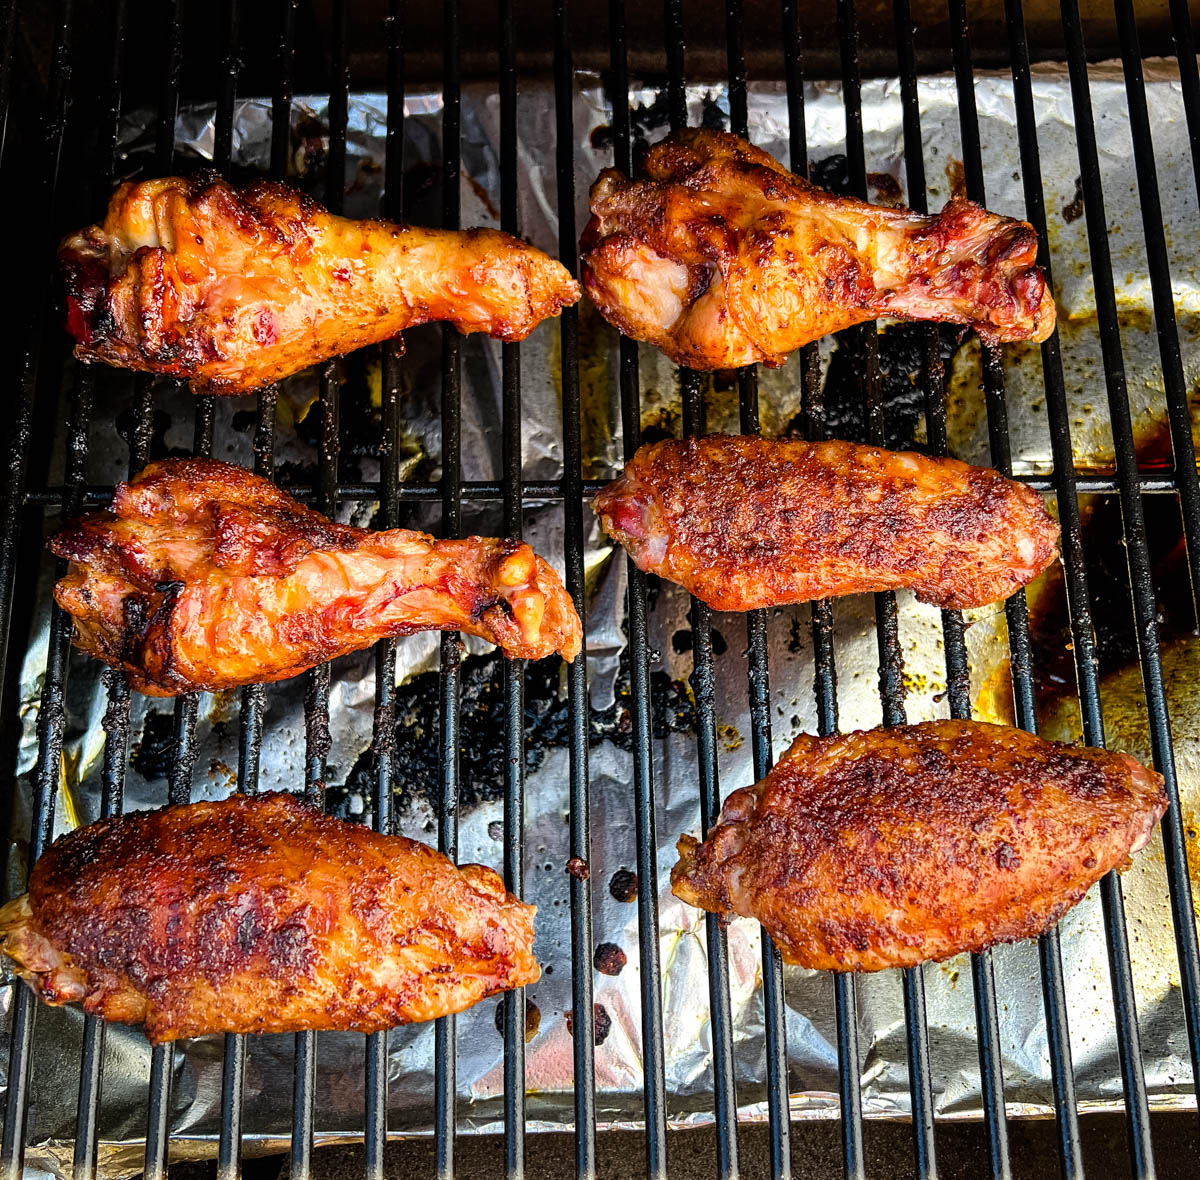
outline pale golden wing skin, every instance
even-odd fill
[[[826,334],[881,316],[968,323],[989,341],[1044,340],[1054,328],[1054,302],[1035,263],[1037,240],[1032,227],[956,197],[938,216],[927,216],[834,196],[787,172],[777,161],[733,135],[703,128],[675,132],[649,150],[643,179],[630,180],[611,168],[602,173],[590,193],[592,215],[581,241],[584,287],[604,316],[627,335],[656,345],[678,364],[703,370],[731,368],[757,362],[778,366],[790,352]]]
[[[287,795],[274,794],[184,805],[101,821],[58,840],[34,867],[27,895],[0,911],[2,948],[47,1003],[82,1001],[85,1010],[115,1021],[142,1023],[154,1043],[217,1032],[246,1033],[330,1029],[370,1032],[463,1010],[490,994],[536,981],[541,973],[532,952],[534,908],[507,894],[497,873],[478,865],[457,866],[423,844],[324,816]]]
[[[212,172],[186,180],[173,177],[123,184],[114,193],[104,222],[67,237],[58,250],[67,288],[67,316],[78,358],[187,379],[198,393],[246,393],[328,358],[393,337],[406,328],[436,320],[452,321],[463,333],[481,331],[503,340],[522,340],[542,321],[579,299],[579,286],[559,263],[512,236],[492,230],[445,231],[333,216],[304,195],[277,183],[260,182],[236,189]]]
[[[498,538],[435,539],[423,533],[397,529],[377,533],[338,524],[301,505],[261,477],[213,459],[158,462],[116,489],[112,509],[75,520],[49,541],[49,549],[71,563],[55,588],[56,601],[75,619],[75,642],[89,653],[127,672],[135,689],[153,695],[211,691],[286,678],[339,655],[366,648],[378,640],[428,630],[462,630],[496,643],[510,656],[537,660],[556,652],[572,660],[582,647],[582,624],[556,572],[523,542]]]

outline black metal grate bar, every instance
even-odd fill
[[[902,971],[916,1169],[919,1176],[936,1176],[932,1083],[923,980],[919,967]],[[838,25],[846,124],[847,167],[851,193],[863,200],[867,197],[856,14],[851,0],[838,0]],[[880,694],[885,726],[905,723],[903,674],[895,593],[876,594],[875,603],[880,662]],[[863,387],[868,443],[883,445],[885,436],[875,323],[866,323],[846,334],[847,340],[855,340],[863,363]]]
[[[72,1172],[75,1180],[87,1180],[96,1174],[97,1146],[105,1037],[105,1023],[99,1016],[85,1016]],[[104,719],[105,741],[102,775],[101,817],[119,814],[122,806],[126,768],[129,751],[129,689],[123,674],[107,669],[104,675],[108,703]],[[126,0],[115,0],[112,10],[112,38],[109,62],[109,83],[106,101],[98,117],[98,139],[96,151],[98,173],[92,205],[106,197],[112,181],[124,62]]]
[[[1106,214],[1081,23],[1076,0],[1063,0],[1062,11],[1072,93],[1085,212],[1117,468],[1123,526],[1154,764],[1164,778],[1170,803],[1161,825],[1180,970],[1181,990],[1194,1078],[1200,1075],[1200,956],[1188,874],[1169,717],[1160,654],[1155,598],[1143,511],[1136,479],[1137,458],[1129,406],[1107,231]]]
[[[1115,7],[1120,42],[1142,218],[1151,284],[1155,321],[1167,403],[1167,410],[1191,581],[1194,618],[1200,624],[1200,484],[1177,327],[1152,134],[1141,61],[1137,24],[1130,0],[1117,0]]]
[[[525,773],[524,706],[525,661],[516,659],[504,661],[505,776],[503,814],[504,848],[503,874],[507,890],[519,897],[524,897],[524,785]],[[504,1071],[505,1174],[508,1180],[522,1180],[525,1174],[526,1079],[525,1064],[526,996],[524,987],[507,993],[503,1000]],[[501,229],[518,234],[518,169],[516,31],[512,0],[502,0],[500,15],[500,205]],[[520,539],[523,532],[522,505],[521,376],[519,344],[502,343],[502,397],[503,535]]]
[[[452,860],[457,860],[459,786],[459,722],[461,641],[457,633],[443,633],[441,640],[441,789],[438,828],[439,850]],[[460,222],[461,104],[460,83],[459,12],[458,0],[448,0],[444,7],[442,159],[442,227],[457,230]],[[447,538],[461,535],[461,373],[460,338],[451,324],[442,327],[442,531]],[[435,1021],[435,1109],[436,1175],[442,1180],[453,1177],[456,1118],[456,1017],[452,1014]]]
[[[375,647],[375,704],[372,745],[374,772],[373,826],[378,833],[389,834],[393,832],[393,794],[395,787],[396,709],[395,705],[396,639],[382,639]],[[384,172],[383,216],[395,222],[403,219],[404,114],[404,8],[402,0],[390,0],[384,31],[388,56],[387,85],[387,121]],[[379,525],[386,530],[399,527],[398,462],[402,424],[400,398],[401,342],[389,341],[383,347],[381,394],[382,437],[379,450],[380,472]],[[384,1149],[387,1141],[388,1063],[388,1034],[386,1030],[367,1035],[365,1042],[365,1169],[368,1180],[384,1180]]]
[[[1085,743],[1096,746],[1104,745],[1095,642],[1082,546],[1082,529],[1077,496],[1083,485],[1075,476],[1058,332],[1041,346],[1061,529],[1064,578],[1072,631]],[[1134,1010],[1126,1000],[1133,992],[1119,880],[1114,873],[1101,884],[1117,1022],[1117,1032],[1134,1160],[1143,1159],[1149,1152],[1149,1130],[1144,1114],[1144,1092],[1138,1030]],[[1071,1177],[1083,1174],[1069,1041],[1066,1036],[1066,1003],[1056,929],[1040,940],[1045,1008],[1050,1036],[1049,1045],[1058,1112],[1061,1157],[1064,1175]],[[1050,281],[1051,274],[1042,179],[1023,13],[1020,0],[1006,0],[1018,127],[1027,216],[1040,237],[1038,260]]]
[[[783,964],[777,948],[765,930],[761,933],[768,1112],[772,1177],[791,1177],[790,1119]],[[754,772],[756,781],[766,776],[773,763],[766,611],[758,610],[747,613],[748,686]],[[742,0],[727,0],[726,11],[728,74],[728,96],[731,132],[744,138],[749,137],[744,40],[744,16]],[[756,366],[747,366],[738,373],[740,428],[743,434],[759,434],[758,380]]]
[[[858,1180],[865,1176],[860,1065],[858,1042],[856,989],[853,975],[840,973],[834,975],[836,1041],[838,1054],[843,1172],[848,1180]],[[782,8],[785,69],[789,117],[789,161],[792,171],[806,178],[809,168],[803,85],[803,49],[796,0],[783,0]],[[814,687],[819,736],[829,736],[838,730],[837,682],[832,601],[824,600],[811,605],[811,625],[815,671]],[[820,441],[826,434],[818,345],[811,343],[801,350],[802,411],[808,440]]]
[[[1199,199],[1200,195],[1200,72],[1198,68],[1195,42],[1187,0],[1170,0],[1170,10],[1185,110],[1190,140],[1192,165]]]
[[[33,303],[22,366],[20,394],[12,433],[6,508],[0,543],[0,626],[3,630],[0,680],[6,663],[20,519],[19,503],[27,475],[33,408],[38,389],[44,317],[51,291],[49,280]],[[57,609],[52,613],[46,672],[38,716],[38,757],[34,774],[33,814],[27,865],[32,866],[51,837],[55,801],[60,775],[64,719],[63,702],[70,631],[69,620]],[[48,239],[58,187],[59,167],[71,94],[71,52],[73,5],[65,0],[55,10],[53,41],[42,135],[43,158],[37,205],[45,219],[38,236]],[[36,998],[28,988],[18,988],[13,999],[4,1130],[0,1145],[0,1174],[8,1180],[19,1178],[23,1169]],[[62,502],[65,511],[79,503],[78,489],[83,483],[91,381],[78,381],[69,425],[67,478]],[[11,68],[11,40],[4,50]]]
[[[590,873],[588,698],[585,638],[584,652],[567,668],[570,797],[569,848],[572,864],[589,866],[586,872],[571,872],[569,885],[572,932],[572,1005],[575,1108],[576,1169],[580,1177],[594,1177],[596,1120],[594,1055],[595,1043],[592,970],[593,936]],[[579,373],[578,308],[564,307],[560,321],[564,470],[562,485],[564,509],[565,585],[586,628],[582,483],[582,428]],[[553,0],[556,141],[556,183],[560,262],[578,278],[574,177],[574,134],[572,53],[567,0]],[[651,1125],[653,1114],[662,1120],[661,1040],[644,1046],[650,1162],[656,1164],[654,1153],[661,1144]],[[639,919],[644,920],[643,898],[656,892],[655,878],[646,872],[638,833]],[[643,1006],[649,986],[658,987],[657,958],[643,963],[642,984]],[[658,1107],[652,1112],[650,1094],[657,1084]]]

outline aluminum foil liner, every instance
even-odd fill
[[[635,848],[624,618],[624,562],[588,519],[592,884],[596,944],[608,944],[593,982],[600,1013],[595,1061],[599,1125],[638,1126],[642,1117],[638,928],[626,883]],[[686,595],[651,579],[658,854],[658,890],[670,1123],[682,1127],[712,1120],[711,1044],[704,921],[667,887],[677,836],[698,829],[698,784]],[[526,897],[539,906],[537,946],[545,975],[529,992],[528,1113],[532,1129],[572,1126],[566,705],[556,660],[529,668]],[[1062,68],[1038,68],[1033,81],[1076,462],[1107,471],[1113,459],[1077,170],[1070,91]],[[1170,454],[1123,83],[1116,69],[1098,66],[1092,79],[1129,389],[1140,455],[1151,463]],[[1155,1109],[1195,1106],[1160,843],[1154,843],[1124,876],[1147,1088]],[[1200,284],[1192,241],[1197,209],[1182,102],[1173,67],[1148,62],[1148,96],[1187,385],[1194,399],[1200,368]],[[1094,894],[1066,916],[1060,929],[1080,1109],[1118,1109],[1122,1094],[1102,914]],[[1117,590],[1125,573],[1111,498],[1085,504],[1111,743],[1148,759],[1149,747],[1128,602]],[[501,863],[499,656],[468,640],[463,713],[461,860]],[[1200,813],[1200,721],[1193,688],[1200,670],[1200,645],[1169,589],[1182,583],[1174,497],[1147,498],[1164,600],[1165,659],[1191,850]],[[1011,1115],[1053,1111],[1036,946],[1030,942],[994,951],[1006,1095]],[[399,825],[407,835],[435,838],[437,637],[416,636],[399,644]],[[69,1170],[83,1018],[79,1008],[38,1008],[29,1125],[31,1174]],[[980,1078],[969,965],[965,958],[924,968],[936,1110],[942,1118],[980,1117]],[[789,1085],[795,1118],[838,1115],[833,987],[830,975],[786,969]],[[344,817],[369,821],[374,660],[369,652],[337,661],[332,687],[328,806]],[[909,1098],[900,978],[891,971],[856,980],[863,1106],[868,1117],[907,1115]],[[100,1126],[102,1174],[129,1175],[141,1169],[150,1053],[141,1031],[114,1025],[107,1032]],[[97,816],[105,698],[100,667],[75,652],[71,665],[57,832]],[[728,927],[738,1102],[743,1118],[766,1117],[759,927],[741,919]],[[614,333],[585,302],[579,316],[586,477],[611,474],[621,453]],[[170,1121],[174,1157],[214,1155],[220,1116],[222,1040],[214,1036],[175,1045]],[[548,322],[521,348],[525,478],[554,479],[562,469],[558,325]],[[533,243],[554,254],[557,240],[551,88],[523,84],[519,108],[520,227]],[[775,752],[816,723],[808,607],[771,612],[769,639]],[[458,1017],[458,1130],[491,1132],[502,1127],[502,1044],[494,999]],[[1052,572],[1031,589],[1040,707],[1048,735],[1078,736],[1078,711],[1059,574]],[[438,328],[406,333],[402,479],[436,478],[440,456]],[[474,335],[463,342],[463,466],[465,479],[496,479],[500,470],[500,346]],[[293,1037],[252,1038],[245,1075],[245,1150],[282,1149],[291,1131]],[[839,709],[843,729],[881,723],[873,604],[859,596],[835,604]],[[751,782],[744,618],[714,615],[723,792]],[[316,1108],[317,1142],[353,1139],[364,1127],[364,1045],[361,1035],[320,1034]],[[433,1029],[414,1025],[390,1033],[388,1132],[395,1137],[430,1133],[433,1112]],[[979,75],[976,85],[989,207],[1024,214],[1011,80]],[[463,225],[497,223],[498,96],[486,87],[463,92]],[[946,716],[946,677],[938,611],[899,595],[909,721]],[[1051,469],[1039,350],[1013,346],[1005,351],[1015,466],[1024,473]],[[379,358],[367,352],[343,365],[343,478],[377,479]],[[50,564],[41,569],[40,613],[21,676],[24,722],[9,887],[22,887],[39,694],[46,656]],[[863,85],[863,123],[874,200],[901,200],[905,185],[899,86],[886,78]],[[934,76],[919,83],[930,204],[936,208],[962,182],[955,81]],[[346,212],[371,216],[379,210],[386,110],[382,95],[360,94],[350,101]],[[261,788],[303,788],[303,678],[268,687]],[[437,222],[440,95],[431,92],[406,99],[406,197],[413,222]],[[967,634],[975,712],[984,719],[1012,720],[1004,614],[999,606],[972,613]],[[134,697],[127,808],[161,806],[171,748],[169,703]],[[891,443],[920,446],[925,436],[912,330],[892,324],[880,336]],[[193,796],[220,797],[236,788],[237,693],[202,698]],[[951,450],[965,460],[988,461],[977,347],[948,331]],[[97,383],[88,478],[107,484],[126,475],[131,383],[126,375],[102,371]],[[282,481],[305,482],[315,471],[315,378],[303,373],[282,386],[276,456]],[[579,75],[575,93],[577,223],[583,225],[589,183],[611,160],[607,99],[597,77]],[[805,95],[813,177],[833,188],[844,182],[844,113],[838,85],[810,84]],[[303,97],[292,108],[293,183],[321,194],[327,147],[325,100]],[[644,432],[678,433],[680,406],[675,370],[653,349],[640,350]],[[852,359],[824,341],[825,395],[835,433],[856,438],[862,410]],[[235,110],[235,171],[262,174],[269,160],[270,103],[247,98]],[[788,112],[781,84],[750,87],[751,138],[786,161]],[[785,432],[801,409],[797,360],[759,376],[764,430]],[[228,398],[217,405],[216,455],[249,465],[254,402]],[[157,400],[156,454],[191,446],[191,396],[175,388]],[[153,115],[135,111],[120,129],[120,173],[142,174],[152,158]],[[175,133],[182,155],[200,163],[213,151],[213,106],[181,110]],[[525,535],[562,568],[562,505],[529,503]],[[651,143],[666,131],[663,95],[646,87],[633,93],[635,135]],[[725,89],[694,85],[688,93],[691,123],[727,123]],[[736,390],[718,378],[707,391],[709,429],[737,430]],[[485,533],[500,529],[498,504],[467,503],[466,528]],[[438,510],[420,505],[406,523],[437,528]],[[374,504],[344,511],[369,524]],[[0,992],[7,1021],[13,989]]]

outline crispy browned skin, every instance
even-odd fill
[[[1037,236],[1029,224],[993,214],[965,199],[955,198],[935,217],[832,195],[785,170],[775,159],[736,136],[717,131],[686,128],[651,147],[644,165],[645,179],[631,181],[614,168],[603,171],[590,192],[592,216],[581,239],[584,287],[604,316],[627,335],[656,345],[678,364],[707,371],[759,362],[778,367],[790,352],[830,332],[883,316],[971,324],[987,341],[1044,340],[1054,328],[1055,304],[1035,263]]]
[[[21,974],[48,1004],[82,1001],[84,1009],[112,1021],[143,1024],[152,1043],[219,1032],[251,1033],[330,1029],[370,1032],[463,1010],[490,994],[536,981],[541,971],[532,953],[535,908],[507,894],[497,873],[480,865],[456,866],[424,844],[325,816],[288,795],[271,794],[176,806],[101,821],[63,837],[35,864],[27,893],[0,910],[0,940]]]
[[[397,529],[378,533],[338,524],[299,504],[267,480],[217,460],[186,459],[157,462],[115,489],[112,509],[75,520],[49,541],[51,551],[71,562],[55,589],[56,602],[75,618],[75,643],[94,656],[129,673],[131,685],[149,695],[169,695],[279,680],[383,638],[430,630],[463,630],[500,645],[509,656],[536,659],[558,652],[571,661],[581,649],[583,627],[557,574],[522,541],[478,537],[437,541],[423,533]]]
[[[841,442],[772,441],[750,436],[712,436],[700,439],[670,440],[641,447],[620,476],[596,497],[593,505],[605,530],[628,550],[639,567],[679,584],[718,610],[739,611],[864,592],[912,587],[919,599],[950,608],[976,607],[1009,596],[1052,563],[1057,555],[1058,527],[1035,492],[993,470],[973,467],[958,461]]]
[[[963,721],[940,721],[820,738],[802,734],[764,780],[727,797],[718,824],[702,844],[685,835],[678,843],[680,860],[671,873],[673,890],[682,900],[710,911],[755,917],[765,926],[786,959],[810,968],[857,972],[907,966],[1038,935],[1054,924],[1094,883],[1144,845],[1167,804],[1162,778],[1124,754],[1052,743],[1010,727]]]
[[[510,342],[525,338],[541,321],[578,300],[579,287],[562,265],[512,236],[493,230],[444,231],[333,216],[294,189],[263,181],[236,190],[213,172],[186,179],[171,177],[121,185],[114,193],[105,220],[66,238],[58,250],[67,288],[68,325],[80,359],[188,379],[194,391],[222,394],[245,393],[325,359],[395,336],[404,329],[434,320],[449,320],[465,333],[481,331]]]

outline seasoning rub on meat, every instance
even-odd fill
[[[369,1032],[458,1012],[496,992],[535,982],[541,972],[532,952],[535,908],[507,894],[497,873],[480,865],[457,866],[426,845],[326,816],[284,793],[187,804],[106,819],[63,836],[34,865],[27,893],[0,909],[0,946],[46,1003],[82,1002],[84,1010],[112,1021],[143,1024],[152,1043],[219,1032],[248,1033],[331,1029]]]
[[[973,467],[958,461],[841,442],[772,441],[748,436],[712,436],[700,439],[670,440],[641,447],[620,476],[595,498],[594,506],[604,529],[627,549],[639,567],[679,584],[717,610],[739,611],[864,592],[912,588],[919,599],[949,608],[977,607],[1009,596],[1051,564],[1057,556],[1058,527],[1035,492],[993,470]]]
[[[819,738],[802,734],[761,783],[732,792],[704,842],[684,835],[671,879],[676,896],[705,910],[758,918],[787,960],[815,970],[864,971],[907,966],[1042,934],[1082,897],[1089,887],[1145,845],[1167,804],[1162,778],[1123,753],[1063,745],[1005,726],[963,721],[940,721]]]

